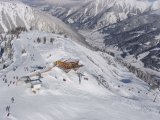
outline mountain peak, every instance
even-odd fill
[[[29,30],[30,28],[43,31],[59,33],[62,33],[72,37],[77,39],[75,40],[80,40],[84,38],[70,28],[69,26],[64,23],[59,19],[43,12],[38,10],[36,10],[31,7],[20,2],[15,2],[8,0],[10,1],[1,1],[0,4],[0,32],[7,32],[16,28],[17,27],[24,27]]]

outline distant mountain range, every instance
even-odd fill
[[[62,19],[65,22],[79,29],[89,29],[100,28],[118,22],[131,17],[132,16],[136,15],[153,10],[159,9],[160,7],[160,3],[158,0],[154,1],[144,0],[78,0],[74,2],[70,0],[62,0],[61,2],[53,1],[52,2],[48,0],[50,2],[45,1],[45,2],[35,2],[35,6],[39,3],[38,8],[40,5],[42,10],[48,11],[53,15],[57,17]],[[32,4],[34,3],[33,1]],[[62,4],[65,3],[67,4]]]

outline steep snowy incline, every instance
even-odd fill
[[[34,9],[20,2],[7,0],[5,1],[0,1],[0,33],[9,31],[14,29],[17,27],[24,27],[28,29],[35,29],[50,32],[58,33],[62,34],[75,38],[76,41],[77,39],[77,42],[82,43],[85,45],[87,46],[87,43],[84,43],[84,38],[75,31],[73,30],[68,26],[60,20],[58,18],[51,16],[48,14]]]
[[[19,38],[12,41],[14,53],[13,56],[13,63],[8,67],[0,71],[0,97],[1,95],[0,104],[0,119],[5,120],[11,119],[12,120],[107,120],[105,119],[114,120],[143,120],[141,119],[150,120],[158,120],[160,117],[159,111],[160,101],[159,93],[155,102],[153,102],[157,91],[149,91],[148,85],[142,81],[138,79],[125,68],[115,62],[113,57],[112,57],[107,54],[92,51],[78,44],[72,40],[56,34],[36,31],[22,32]],[[52,67],[54,62],[62,58],[69,59],[78,59],[84,66],[76,71],[72,70],[68,73],[57,67]],[[32,75],[39,72],[42,74],[42,87],[36,94],[31,91],[30,84],[23,83],[21,77],[23,76]],[[5,110],[6,105],[10,105],[10,116],[6,117],[7,112]],[[81,84],[79,84],[79,80],[78,73],[82,73]],[[15,97],[15,102],[11,104],[10,98]],[[17,76],[21,80],[17,83],[16,80]],[[32,79],[32,80],[36,79],[33,75]],[[7,84],[3,79],[7,80]],[[50,41],[52,38],[53,42]],[[18,84],[13,84],[15,82]]]
[[[154,10],[156,11],[149,12],[143,13],[145,14],[137,15],[135,16],[117,23],[107,26],[103,27],[103,28],[96,31],[91,32],[93,33],[81,32],[87,37],[89,37],[88,41],[91,45],[96,47],[104,51],[112,52],[117,57],[122,57],[122,59],[137,67],[138,68],[142,69],[146,69],[146,71],[150,71],[147,73],[151,73],[150,69],[154,71],[152,71],[153,73],[151,74],[156,74],[160,77],[160,73],[159,75],[160,69],[160,40],[160,36],[159,38],[160,32],[160,10]]]
[[[6,31],[11,30],[15,28],[16,27],[20,27],[18,26],[25,27],[28,29],[30,28],[29,22],[27,21],[32,21],[30,20],[34,19],[33,10],[29,7],[26,5],[22,4],[18,2],[14,2],[16,3],[9,1],[11,2],[0,1],[0,32],[8,32]]]
[[[65,23],[70,24],[76,28],[85,29],[93,29],[97,28],[97,29],[111,24],[116,23],[132,16],[137,15],[138,15],[147,11],[154,10],[156,10],[160,8],[160,1],[158,0],[153,1],[147,0],[87,0],[81,1],[83,0],[78,0],[75,2],[68,0],[63,0],[63,3],[67,3],[65,4],[61,4],[61,1],[58,5],[56,1],[44,0],[46,1],[42,0],[40,5],[39,3],[34,0],[36,2],[35,3],[30,2],[30,4],[33,4],[43,10],[48,11],[53,15],[56,16],[64,21]]]

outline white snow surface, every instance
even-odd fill
[[[28,29],[32,28],[33,29],[50,32],[52,32],[64,34],[74,38],[76,40],[80,42],[83,38],[77,32],[73,30],[59,19],[41,11],[36,10],[29,6],[23,3],[16,0],[10,1],[12,0],[0,0],[0,33],[7,32],[16,28],[17,27],[25,27]]]
[[[101,52],[94,52],[78,44],[69,38],[65,38],[59,35],[45,32],[33,31],[20,33],[20,38],[13,40],[14,51],[14,62],[7,68],[0,71],[0,120],[108,120],[159,120],[160,116],[160,96],[157,97],[156,102],[153,102],[156,91],[148,92],[148,88],[147,84],[137,78],[125,68],[116,63],[112,57],[106,54],[102,54]],[[6,74],[8,81],[15,81],[12,76],[16,76],[20,77],[28,75],[34,75],[35,72],[41,72],[43,77],[42,80],[42,88],[35,95],[31,90],[29,84],[21,83],[19,81],[17,85],[11,85],[8,87],[6,83],[2,80],[5,74]],[[79,59],[84,66],[77,71],[84,74],[81,85],[79,83],[77,74],[74,70],[67,73],[57,67],[50,69],[55,61],[62,58],[68,58]],[[102,75],[107,82],[109,87],[106,88],[100,84],[99,86],[95,76]],[[42,66],[46,66],[45,70],[37,70],[34,72],[32,67],[37,65]],[[42,41],[45,36],[48,39],[46,44],[34,42],[39,37]],[[4,108],[8,105],[12,106],[10,110],[11,114],[9,117],[5,117],[7,113]],[[11,103],[10,98],[15,97],[15,102]],[[50,43],[50,38],[55,38],[53,44]],[[29,68],[29,72],[24,70],[25,66]],[[22,49],[26,49],[26,53],[22,54]],[[16,71],[12,71],[15,66],[17,66]],[[88,80],[84,80],[84,76],[88,78]],[[35,58],[35,62],[31,60]],[[66,81],[62,81],[65,77]],[[47,73],[43,71],[48,70]]]

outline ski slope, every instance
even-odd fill
[[[36,31],[22,32],[19,38],[15,38],[12,42],[14,51],[13,62],[8,68],[0,71],[0,120],[108,120],[106,119],[113,120],[159,120],[160,116],[160,97],[158,96],[155,103],[153,102],[156,91],[148,91],[149,88],[147,84],[137,78],[125,68],[116,63],[112,57],[104,53],[92,51],[78,44],[70,38],[66,38],[57,34]],[[79,59],[84,66],[77,71],[84,74],[81,85],[79,81],[76,71],[71,70],[68,74],[57,67],[53,67],[53,62],[62,58],[70,59],[69,58]],[[29,75],[27,76],[33,75],[38,72],[41,72],[43,77],[42,79],[42,87],[36,94],[31,91],[30,85],[22,82],[18,82],[14,79],[14,75],[19,78]],[[107,88],[102,85],[98,85],[96,77],[101,74],[106,82]],[[10,112],[11,114],[8,118],[5,109],[7,105],[11,105]],[[34,69],[35,65],[41,66],[45,66],[44,70]],[[11,84],[8,88],[9,81],[14,81],[18,84]],[[3,79],[6,74],[8,82],[4,83]],[[15,97],[15,102],[11,104],[11,97]],[[41,39],[41,43],[37,43],[36,41],[38,37]],[[43,38],[46,37],[47,42],[43,45]],[[50,38],[54,38],[53,44],[50,43]],[[20,52],[25,49],[27,53]],[[16,65],[16,69],[14,72],[13,69]],[[28,66],[28,71],[24,70]],[[89,80],[84,80],[85,76]],[[66,78],[66,82],[62,80]]]

